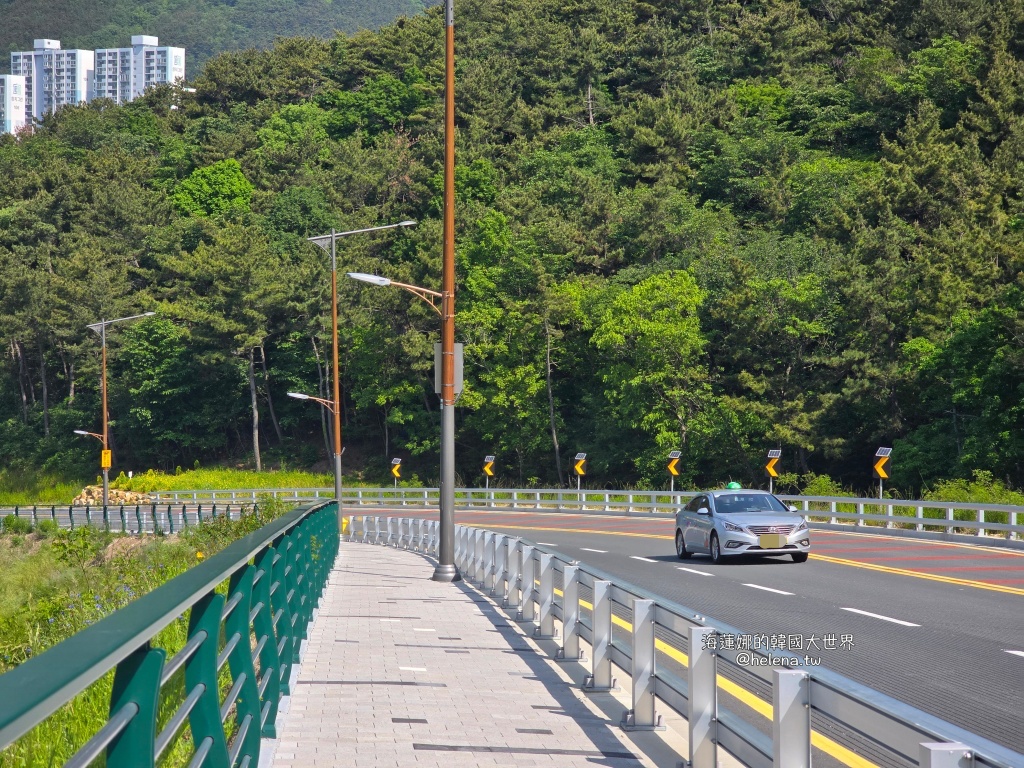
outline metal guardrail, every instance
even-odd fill
[[[27,521],[34,527],[47,520],[54,521],[60,528],[73,530],[77,527],[86,526],[99,527],[109,531],[131,534],[148,533],[164,533],[173,534],[223,516],[235,521],[258,505],[254,504],[214,504],[162,504],[90,506],[28,506],[0,507],[0,531],[3,531],[3,520],[10,515]]]
[[[596,570],[515,536],[456,525],[454,558],[463,575],[516,611],[518,619],[535,624],[535,637],[555,639],[554,618],[561,619],[563,631],[556,659],[585,662],[580,650],[580,637],[590,643],[592,656],[584,690],[595,692],[616,689],[613,665],[632,678],[632,707],[621,722],[625,729],[650,730],[660,728],[657,701],[687,718],[690,744],[690,768],[716,768],[719,747],[753,768],[811,768],[812,729],[823,723],[830,725],[828,738],[845,739],[851,733],[893,763],[921,768],[1022,768],[1024,756],[826,669],[803,665],[804,659],[784,649],[767,651],[729,647],[721,638],[749,636],[739,630]],[[355,515],[348,526],[348,539],[436,552],[437,520]],[[717,688],[735,677],[752,677],[771,690],[771,736],[718,704]],[[683,665],[685,676],[671,674],[672,662]]]
[[[339,538],[335,504],[327,502],[303,506],[234,543],[221,552],[0,677],[0,749],[11,744],[114,669],[108,722],[64,765],[81,768],[104,756],[107,768],[151,768],[176,741],[187,719],[194,751],[189,766],[258,766],[261,736],[274,737],[278,703],[289,691],[290,674],[337,553]],[[187,642],[170,660],[165,649],[150,646],[155,636],[187,611],[189,615]],[[158,706],[180,689],[175,711],[158,732]],[[227,687],[226,663],[231,687],[224,696],[219,683]]]
[[[967,534],[981,537],[995,534],[1009,540],[1024,540],[1024,507],[1006,505],[932,501],[788,495],[779,495],[780,499],[799,507],[813,521],[834,524],[847,522],[857,526]],[[499,509],[529,511],[560,511],[634,515],[672,514],[699,492],[695,491],[647,491],[544,489],[496,489],[460,488],[455,491],[456,506],[463,509]],[[206,501],[227,502],[258,501],[260,494],[291,501],[333,497],[333,489],[285,488],[218,491],[161,492],[155,495],[159,504]],[[437,507],[438,488],[352,488],[343,490],[343,506],[390,506]]]

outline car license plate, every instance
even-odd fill
[[[784,547],[785,543],[785,537],[779,534],[767,534],[759,536],[759,546],[763,549],[778,549]]]

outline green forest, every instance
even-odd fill
[[[494,453],[500,484],[567,484],[576,452],[588,453],[590,487],[668,487],[667,454],[682,451],[678,489],[735,480],[765,486],[765,452],[779,447],[789,486],[804,487],[825,476],[853,490],[868,490],[876,448],[892,446],[893,490],[908,496],[950,480],[990,477],[1014,487],[1024,481],[1024,0],[463,0],[456,4],[457,208],[457,340],[465,344],[466,387],[456,411],[459,482],[481,486],[483,456]],[[87,324],[151,310],[157,315],[108,329],[114,471],[216,465],[328,467],[329,419],[318,405],[286,397],[288,391],[330,396],[330,258],[306,237],[414,219],[417,226],[338,240],[345,472],[381,483],[393,457],[403,457],[403,479],[436,484],[439,425],[431,346],[440,336],[436,312],[407,292],[349,281],[346,271],[370,272],[433,289],[440,288],[444,22],[436,5],[425,13],[333,39],[281,38],[271,48],[218,54],[189,84],[195,91],[159,89],[122,108],[101,102],[59,111],[31,135],[0,139],[0,464],[10,473],[37,471],[95,477],[99,443],[72,430],[100,431],[100,343]]]
[[[186,48],[188,76],[198,73],[209,58],[219,53],[251,47],[262,48],[270,46],[277,37],[300,36],[330,37],[336,31],[351,33],[361,29],[375,29],[403,15],[414,15],[438,0],[106,0],[99,2],[92,0],[0,0],[0,71],[9,72],[10,51],[31,50],[34,38],[60,39],[63,48],[82,48],[89,49],[130,46],[131,35],[147,34],[159,36],[162,44]]]

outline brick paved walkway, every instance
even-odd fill
[[[566,666],[548,660],[549,653],[527,636],[533,625],[515,623],[513,615],[463,581],[451,584],[430,581],[434,562],[413,552],[366,544],[342,542],[337,564],[314,623],[286,712],[279,717],[279,740],[263,743],[270,748],[261,763],[279,768],[422,766],[456,768],[463,766],[606,766],[610,768],[649,768],[656,765],[617,724],[623,708],[607,695],[589,697],[578,689]],[[680,758],[664,754],[656,764],[676,766]]]

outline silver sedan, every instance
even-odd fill
[[[810,538],[807,523],[794,507],[785,504],[773,495],[763,491],[739,489],[730,489],[705,492],[698,495],[676,514],[675,544],[677,556],[681,559],[689,558],[693,554],[709,554],[713,562],[718,563],[726,556],[747,555],[791,555],[795,562],[806,562],[810,549]]]

